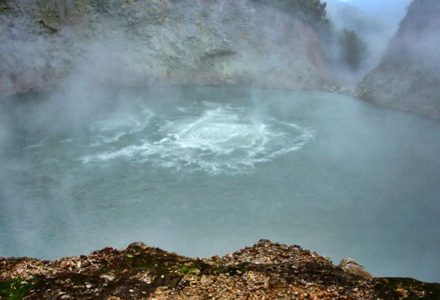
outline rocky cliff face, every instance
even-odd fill
[[[326,71],[319,35],[313,24],[288,12],[251,1],[215,0],[194,1],[150,0],[146,1],[124,0],[101,1],[97,0],[67,0],[63,1],[43,0],[0,0],[0,95],[11,93],[52,89],[67,86],[75,88],[91,85],[109,84],[113,86],[144,86],[154,83],[179,84],[205,84],[218,85],[233,84],[283,88],[315,88],[330,81]]]
[[[400,25],[399,31],[391,42],[387,54],[377,68],[368,74],[358,86],[357,91],[358,96],[382,105],[416,113],[438,119],[440,115],[440,30],[440,2],[436,0],[414,0],[408,9],[408,13]]]

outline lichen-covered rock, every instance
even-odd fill
[[[427,284],[412,279],[396,278],[376,278],[345,270],[347,266],[359,266],[353,259],[348,260],[341,266],[335,266],[329,259],[295,245],[291,246],[260,240],[257,244],[224,256],[216,256],[204,259],[185,257],[143,244],[139,242],[133,243],[126,249],[120,250],[109,248],[94,252],[87,256],[65,258],[55,261],[43,261],[27,258],[0,258],[0,299],[39,299],[79,299],[112,300],[145,299],[264,299],[365,300],[440,299],[440,284]]]

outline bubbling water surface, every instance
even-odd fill
[[[109,246],[122,249],[135,240],[190,256],[221,255],[255,243],[259,238],[267,238],[279,243],[297,244],[332,258],[336,262],[346,256],[354,257],[375,276],[409,276],[428,281],[440,281],[440,186],[438,182],[440,175],[440,126],[435,122],[407,114],[378,108],[350,97],[331,93],[282,91],[241,88],[182,87],[178,88],[115,91],[111,89],[51,94],[29,95],[9,101],[0,101],[0,256],[27,256],[49,259],[82,254]]]
[[[140,119],[134,119],[130,116],[116,114],[97,116],[90,126],[93,137],[90,146],[96,148],[96,153],[81,157],[82,163],[87,164],[106,162],[113,160],[125,160],[137,162],[149,162],[156,166],[189,172],[202,170],[210,174],[216,174],[224,172],[233,174],[251,172],[257,163],[268,161],[280,155],[299,150],[305,143],[313,138],[312,132],[293,123],[283,122],[269,116],[257,116],[253,114],[245,107],[234,107],[229,104],[204,101],[185,107],[179,107],[174,111],[169,112],[165,115],[157,115],[149,109],[144,109]],[[124,139],[129,139],[131,143],[120,142]]]

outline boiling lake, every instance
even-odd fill
[[[440,123],[408,114],[380,108],[344,95],[321,92],[282,91],[242,88],[180,87],[143,90],[95,90],[26,95],[0,101],[0,256],[30,256],[45,259],[84,254],[108,246],[123,248],[135,240],[193,257],[220,255],[251,245],[261,238],[287,244],[297,244],[329,257],[336,263],[344,257],[353,257],[375,276],[408,276],[427,281],[440,281]]]

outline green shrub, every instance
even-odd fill
[[[366,51],[366,46],[365,42],[361,39],[355,31],[351,30],[344,29],[341,34],[339,41],[342,51],[342,60],[348,67],[352,71],[356,71],[360,68],[363,61],[365,57]]]
[[[34,286],[34,282],[21,279],[11,279],[11,280],[0,282],[0,299],[11,300],[19,300],[29,293]]]

